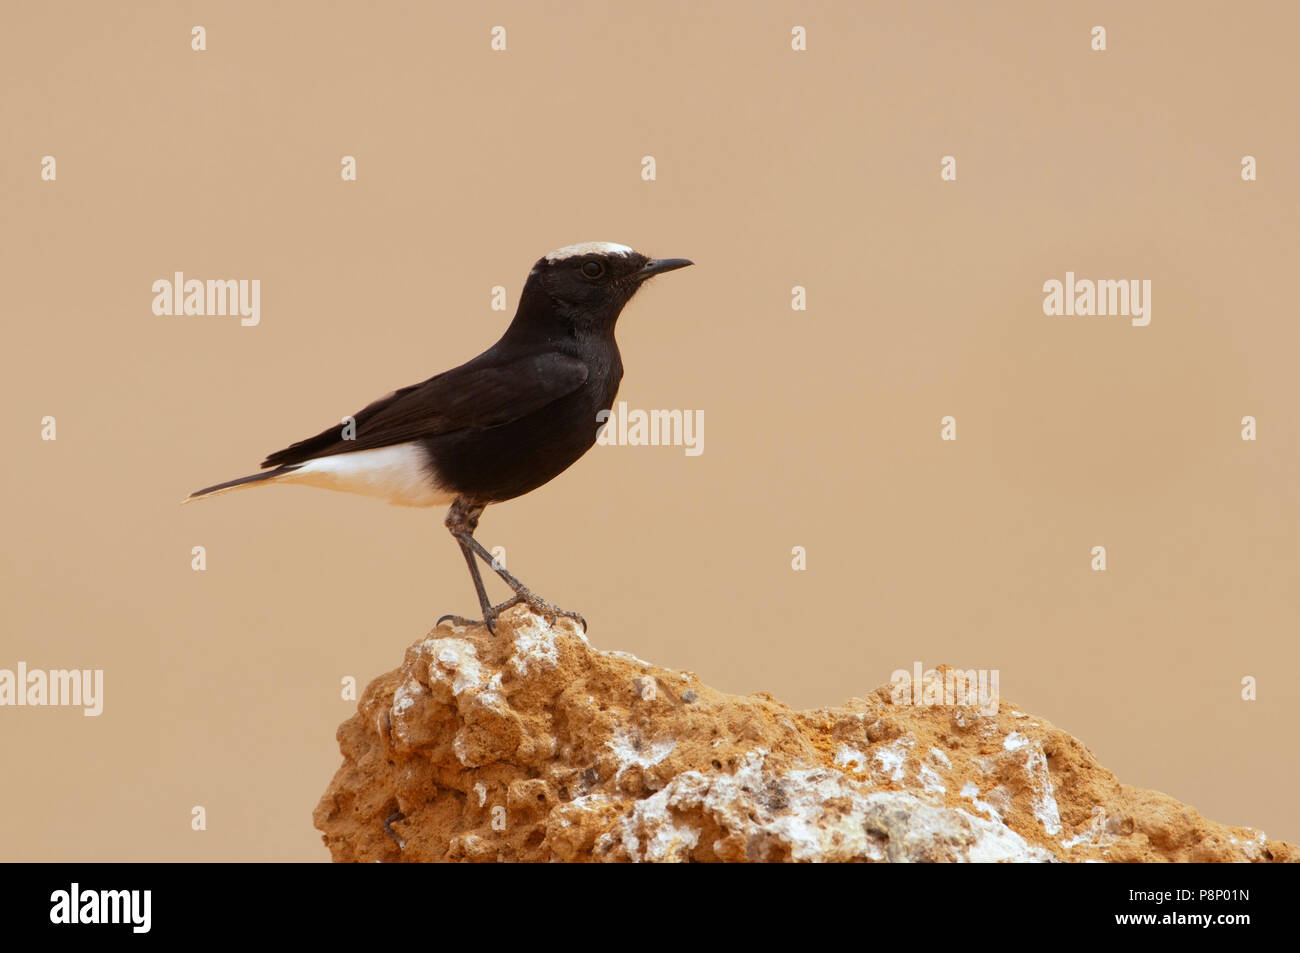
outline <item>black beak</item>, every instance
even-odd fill
[[[654,259],[647,262],[636,274],[640,280],[644,280],[652,276],[693,265],[692,261],[685,259]]]

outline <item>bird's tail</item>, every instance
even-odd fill
[[[234,490],[274,481],[278,478],[299,469],[301,465],[285,465],[269,471],[243,477],[211,486],[195,491],[182,501],[183,504]]]

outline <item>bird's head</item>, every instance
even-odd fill
[[[538,261],[530,274],[525,293],[531,288],[545,294],[557,312],[575,325],[589,327],[612,327],[622,309],[646,280],[656,275],[691,265],[691,261],[684,259],[652,259],[626,246],[608,242],[591,242],[558,248]]]

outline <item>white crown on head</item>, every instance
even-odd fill
[[[579,256],[592,254],[603,255],[629,255],[634,253],[633,249],[622,244],[607,242],[587,242],[563,247],[551,252],[545,256],[545,260],[552,262]]]

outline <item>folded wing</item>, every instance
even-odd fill
[[[355,439],[343,439],[344,427],[339,424],[266,457],[262,468],[297,464],[322,456],[373,449],[469,428],[487,428],[517,420],[578,389],[587,380],[588,369],[580,360],[549,350],[498,364],[481,358],[380,398],[355,414]]]

